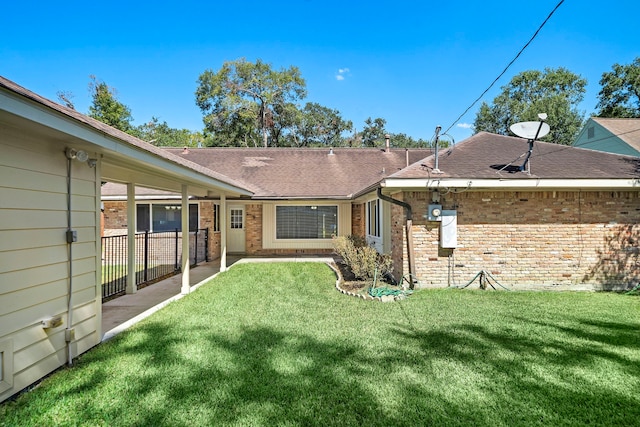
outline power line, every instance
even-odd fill
[[[523,52],[532,42],[536,38],[538,34],[558,8],[559,8],[565,0],[561,0],[554,8],[549,14],[526,44],[522,48],[517,54],[508,64],[504,69],[478,98],[443,132],[445,135],[454,125],[458,123],[463,116],[489,91],[506,72],[510,67],[518,58]]]

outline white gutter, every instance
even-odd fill
[[[450,178],[414,179],[404,178],[395,179],[385,179],[381,184],[384,189],[413,190],[448,188],[481,189],[528,189],[532,190],[555,189],[587,189],[600,190],[623,189],[635,189],[640,190],[640,178],[622,179],[538,179],[534,178],[520,179],[470,179]]]

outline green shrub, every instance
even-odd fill
[[[375,248],[367,244],[365,237],[354,235],[348,236],[339,236],[333,238],[333,244],[335,252],[342,258],[345,263],[356,277],[362,280],[372,280],[377,270],[377,277],[379,278],[392,271],[392,260],[390,256],[379,254]]]

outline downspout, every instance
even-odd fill
[[[410,287],[413,288],[416,281],[416,279],[413,244],[412,229],[412,210],[411,205],[407,203],[382,194],[382,187],[377,187],[377,195],[380,199],[404,208],[406,217],[406,228],[407,248],[410,279]]]

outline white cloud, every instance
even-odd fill
[[[456,126],[460,128],[469,129],[473,128],[473,125],[469,123],[460,123],[456,125]]]
[[[338,72],[335,77],[336,79],[336,80],[340,81],[344,80],[346,75],[348,75],[349,71],[350,71],[349,68],[340,68],[339,70],[338,68]]]

